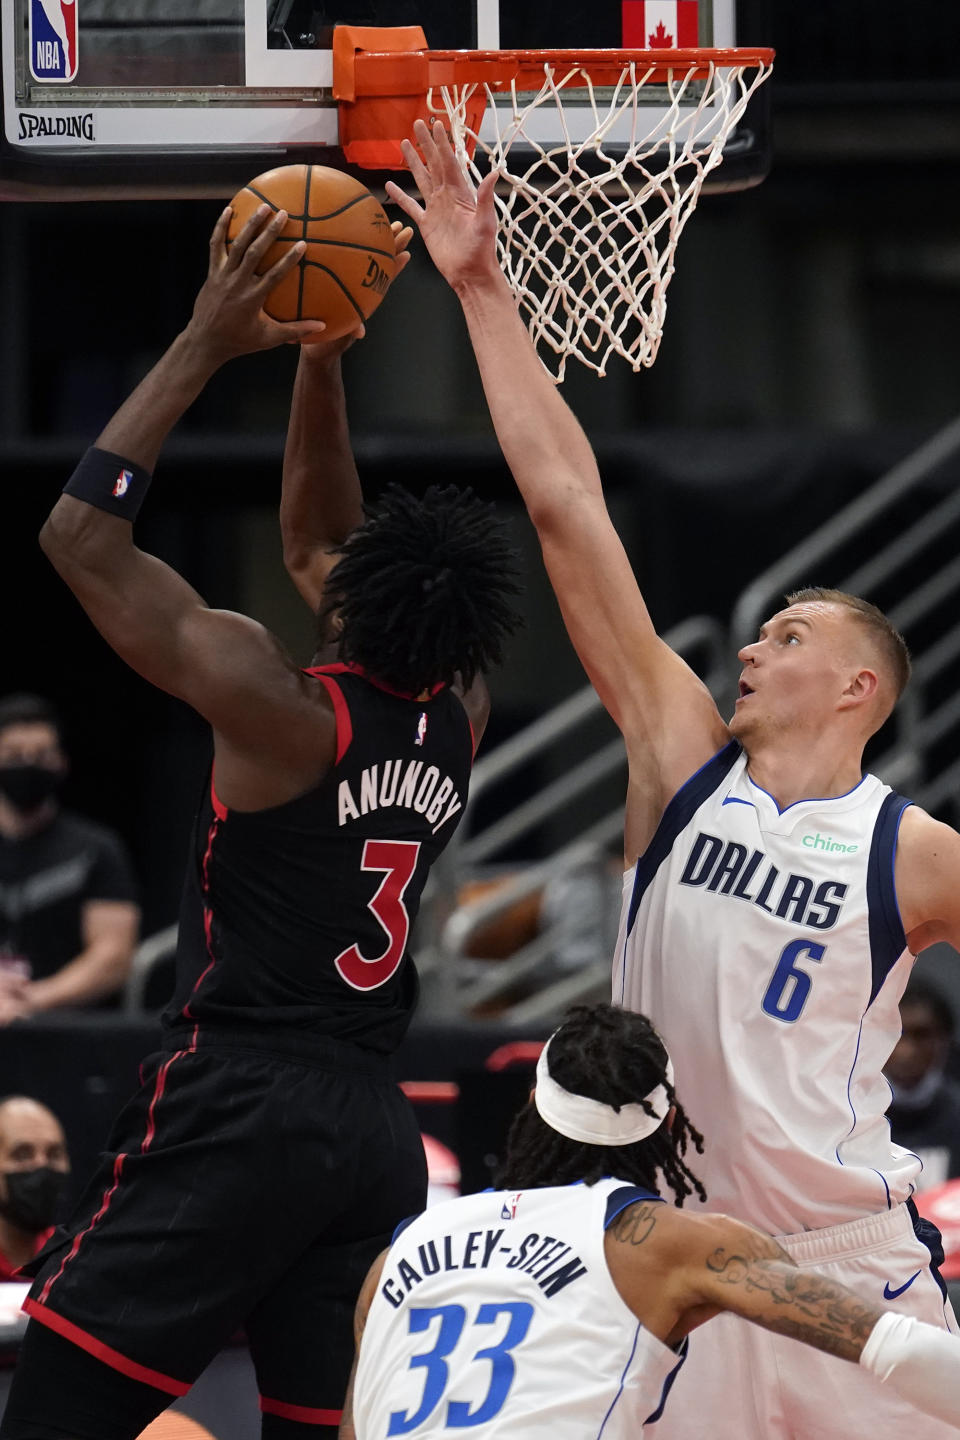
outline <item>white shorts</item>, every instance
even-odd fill
[[[692,1333],[688,1358],[679,1371],[661,1420],[644,1432],[656,1440],[834,1440],[958,1440],[959,1430],[922,1414],[860,1367],[725,1313]],[[954,1314],[931,1268],[931,1252],[917,1236],[906,1204],[889,1211],[840,1225],[796,1235],[775,1237],[800,1268],[816,1268],[881,1309],[904,1313],[960,1334]]]

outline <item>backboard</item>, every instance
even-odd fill
[[[333,84],[332,32],[335,23],[381,26],[421,25],[431,48],[644,48],[648,45],[731,47],[738,42],[737,0],[521,0],[190,0],[1,0],[3,126],[0,141],[0,195],[10,198],[228,196],[255,172],[291,161],[343,165]],[[717,189],[761,177],[766,167],[766,89],[727,149]],[[355,171],[374,190],[382,186],[385,174]],[[761,44],[766,37],[750,34],[740,41]]]

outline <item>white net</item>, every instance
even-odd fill
[[[585,70],[573,63],[561,71],[547,60],[539,92],[518,92],[516,80],[502,93],[510,102],[497,107],[491,86],[483,85],[497,133],[486,140],[467,122],[467,103],[479,85],[463,85],[430,93],[427,104],[437,113],[446,114],[460,163],[475,182],[480,179],[479,155],[498,173],[499,257],[544,365],[559,383],[571,355],[603,376],[611,356],[619,355],[636,370],[653,364],[661,339],[677,244],[707,176],[722,163],[725,141],[742,116],[752,94],[770,73],[771,65],[707,64],[663,73],[663,58],[625,64],[616,84],[596,88]],[[534,130],[564,136],[559,146],[534,139]],[[570,101],[577,104],[577,139],[571,134]],[[604,148],[612,135],[619,143]]]

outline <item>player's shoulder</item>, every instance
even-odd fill
[[[911,805],[903,812],[898,839],[896,866],[897,897],[909,946],[914,953],[940,940],[946,939],[955,944],[960,925],[960,834],[950,826],[934,818],[917,806]]]
[[[921,856],[928,861],[936,861],[938,857],[947,856],[954,860],[960,859],[960,833],[949,825],[936,819],[915,803],[909,803],[903,812],[899,833],[899,850],[904,854]]]

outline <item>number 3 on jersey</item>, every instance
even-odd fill
[[[361,870],[385,872],[384,877],[368,906],[387,936],[387,947],[381,954],[372,957],[363,955],[356,943],[340,953],[333,962],[344,981],[354,989],[363,991],[375,989],[387,982],[399,967],[405,951],[410,929],[410,918],[403,899],[405,891],[416,869],[422,842],[375,840],[365,841],[361,864]]]

